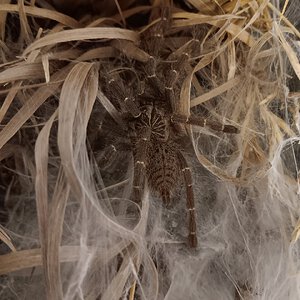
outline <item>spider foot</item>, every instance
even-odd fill
[[[197,237],[195,232],[191,232],[188,237],[188,243],[191,248],[196,248],[198,243]]]

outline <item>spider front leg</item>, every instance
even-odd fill
[[[192,55],[199,46],[199,41],[194,39],[193,39],[183,47],[176,52],[171,54],[168,58],[171,62],[169,63],[169,67],[167,70],[166,68],[165,77],[166,82],[165,87],[165,95],[167,99],[169,99],[171,107],[173,112],[178,111],[178,100],[180,97],[180,91],[182,87],[182,84],[185,78],[191,71],[190,63],[189,62],[192,57]]]
[[[192,248],[196,248],[197,246],[197,230],[196,219],[195,208],[194,197],[193,184],[192,179],[191,170],[186,160],[180,151],[177,153],[181,170],[183,174],[184,179],[186,188],[187,200],[187,207],[189,216],[188,225],[189,230],[188,241],[190,247]]]
[[[234,126],[230,125],[226,125],[199,117],[191,116],[186,117],[186,116],[178,114],[175,114],[171,116],[171,122],[176,123],[180,123],[194,125],[202,127],[206,127],[206,126],[216,131],[220,131],[228,133],[237,133],[240,131]]]
[[[150,56],[145,66],[145,70],[147,83],[151,86],[154,91],[158,91],[158,94],[162,94],[164,90],[164,86],[162,80],[157,76],[156,71],[157,59],[152,56]]]
[[[135,101],[134,97],[131,95],[132,93],[129,88],[125,85],[120,77],[118,78],[109,78],[108,77],[106,89],[107,88],[108,97],[111,98],[114,102],[118,103],[123,113],[128,113],[134,117],[135,118],[139,117],[141,114],[141,112]]]

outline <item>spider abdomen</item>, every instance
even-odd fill
[[[166,204],[170,203],[171,194],[177,184],[180,174],[178,166],[178,160],[175,146],[170,143],[166,143],[158,142],[153,141],[148,153],[147,166],[147,177],[149,185],[153,190],[159,193],[163,200]]]

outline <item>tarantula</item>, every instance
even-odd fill
[[[181,150],[181,138],[184,132],[179,124],[187,124],[201,126],[208,126],[214,130],[232,133],[238,132],[235,126],[225,125],[194,116],[187,117],[175,111],[180,92],[181,78],[192,51],[183,52],[179,55],[166,54],[168,47],[164,42],[164,37],[169,26],[168,22],[170,18],[163,14],[162,20],[141,37],[141,48],[150,55],[146,63],[136,62],[134,69],[142,79],[144,87],[140,93],[135,83],[129,75],[121,72],[105,72],[102,89],[107,97],[117,109],[125,125],[127,136],[134,159],[133,195],[136,201],[140,201],[145,184],[148,183],[151,190],[158,193],[166,205],[170,204],[172,193],[182,177],[185,181],[187,200],[187,207],[189,215],[188,228],[189,228],[188,243],[191,247],[197,247],[196,220],[192,175],[191,170]]]

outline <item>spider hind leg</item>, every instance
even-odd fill
[[[183,173],[184,180],[186,188],[187,200],[187,207],[189,216],[188,223],[189,234],[188,237],[188,243],[191,248],[196,248],[198,243],[197,238],[197,232],[196,217],[195,210],[194,195],[192,179],[191,170],[186,160],[180,151],[179,153],[178,151],[178,157],[182,173]]]

